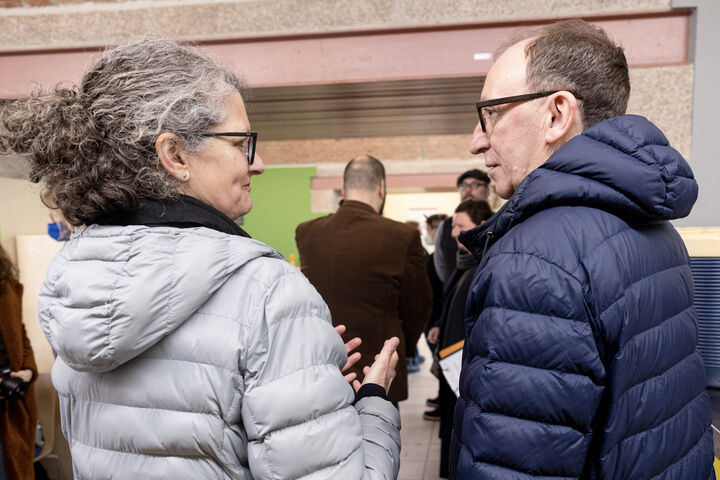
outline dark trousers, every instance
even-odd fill
[[[439,397],[440,411],[440,421],[439,436],[441,440],[441,446],[440,467],[439,476],[442,478],[449,478],[449,458],[453,427],[454,412],[457,401],[455,394],[445,379],[444,375],[440,375],[440,393]]]
[[[4,461],[4,454],[3,449],[2,438],[0,438],[0,480],[8,480]]]

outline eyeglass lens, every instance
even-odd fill
[[[475,190],[479,188],[487,186],[487,184],[483,182],[470,182],[468,183],[463,183],[458,186],[458,190],[464,190],[466,189]]]

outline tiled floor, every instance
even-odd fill
[[[437,396],[438,380],[429,372],[431,356],[423,337],[419,343],[420,353],[427,359],[421,366],[421,371],[409,375],[409,399],[400,403],[400,408],[402,423],[401,435],[402,439],[401,466],[398,480],[438,480],[440,445],[438,433],[439,422],[432,422],[422,419],[423,412],[429,409],[425,403],[426,399]]]

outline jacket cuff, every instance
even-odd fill
[[[384,388],[377,384],[372,383],[368,383],[361,386],[359,390],[356,392],[354,404],[366,397],[380,397],[384,400],[387,400],[386,392]]]

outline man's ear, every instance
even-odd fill
[[[385,199],[386,195],[386,181],[385,179],[381,179],[379,185],[378,191],[379,197],[383,200]]]
[[[164,132],[156,139],[155,146],[158,157],[163,168],[172,176],[178,180],[185,182],[189,180],[189,167],[187,160],[184,156],[185,152],[182,150],[179,138],[175,135],[168,132]]]
[[[582,131],[582,122],[578,102],[576,98],[570,92],[561,91],[551,97],[548,107],[549,123],[545,133],[545,141],[550,145],[554,145],[561,144],[578,134]]]

